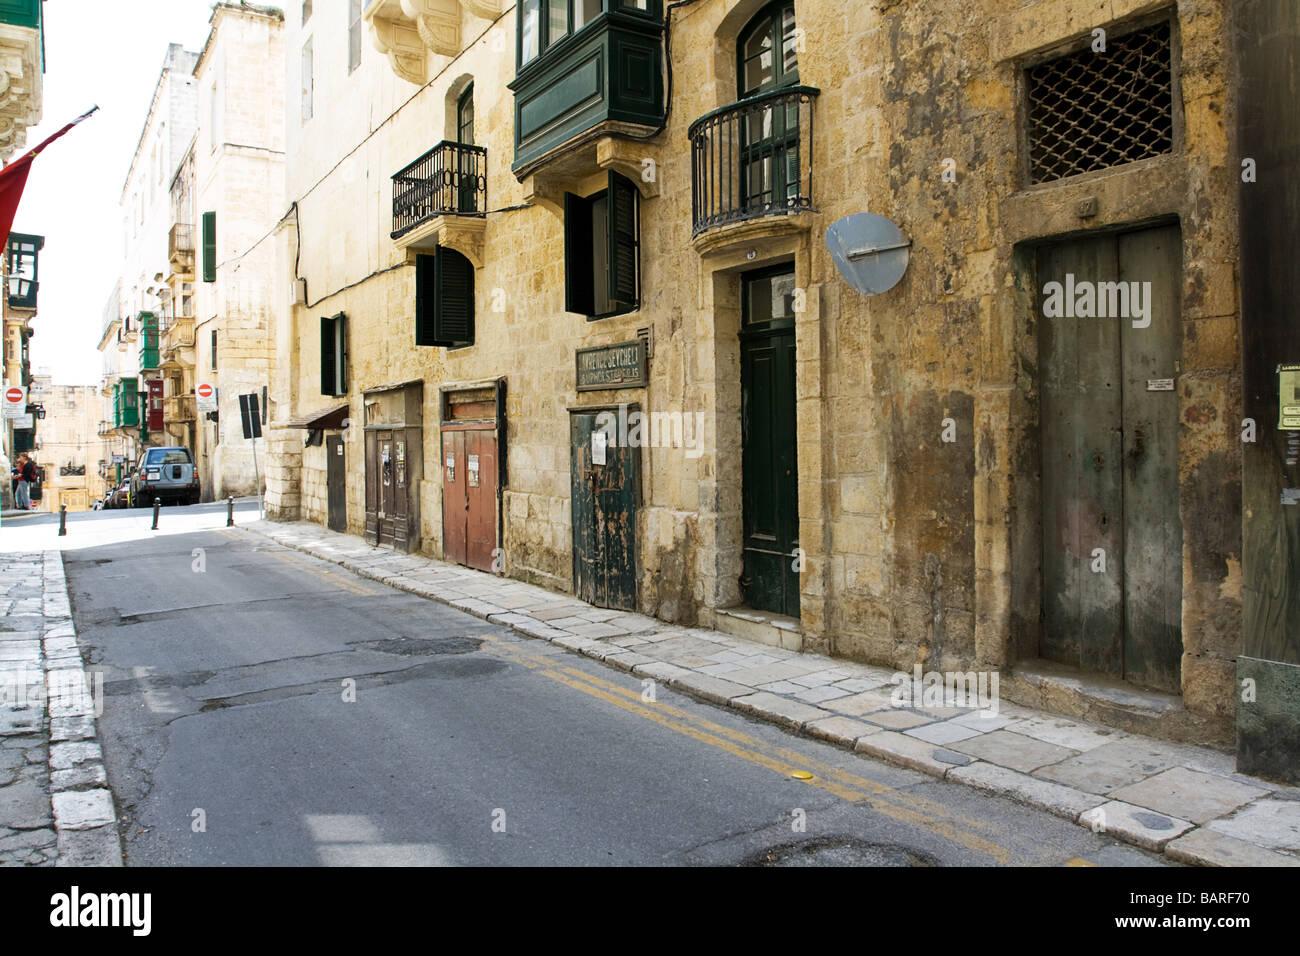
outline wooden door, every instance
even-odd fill
[[[466,465],[465,469],[467,541],[465,564],[484,571],[491,571],[497,542],[496,527],[497,505],[497,456],[495,435],[491,430],[479,430],[465,431]]]
[[[377,447],[377,513],[378,545],[392,547],[394,544],[394,519],[393,515],[395,495],[394,472],[394,433],[388,430],[375,432]]]
[[[366,430],[365,435],[365,540],[372,545],[379,545],[379,514],[380,510],[378,437],[376,431]]]
[[[593,413],[576,413],[571,416],[572,513],[575,593],[580,599],[597,606],[632,610],[636,608],[637,584],[636,557],[636,526],[639,473],[638,449],[614,445],[615,435],[593,442],[597,429],[597,415]]]
[[[743,571],[741,581],[743,596],[749,607],[797,617],[799,613],[799,581],[794,550],[798,547],[798,484],[795,433],[795,349],[793,329],[779,329],[741,333],[742,395]]]
[[[446,430],[442,433],[444,559],[461,564],[467,564],[468,525],[466,519],[467,499],[465,469],[465,432]]]
[[[407,552],[412,551],[411,504],[411,437],[420,435],[418,430],[396,428],[393,432],[391,500],[387,504],[387,509],[391,516],[392,544],[396,550]]]
[[[342,436],[332,436],[327,439],[325,444],[327,460],[327,521],[329,529],[340,532],[347,532],[346,509],[346,461],[345,446]]]
[[[1172,226],[1045,246],[1038,254],[1038,289],[1056,281],[1067,289],[1093,283],[1092,315],[1048,316],[1040,306],[1040,400],[1043,530],[1043,628],[1040,640],[1041,656],[1174,693],[1180,689],[1182,576],[1182,532],[1179,512],[1177,379],[1181,338],[1180,304],[1181,246],[1179,229]],[[1134,299],[1112,298],[1103,317],[1097,283],[1137,283],[1146,315],[1138,315]]]

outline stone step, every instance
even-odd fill
[[[742,607],[717,609],[715,624],[718,630],[729,635],[796,652],[802,651],[802,629],[798,619],[787,616],[758,611]]]

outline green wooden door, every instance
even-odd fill
[[[1039,650],[1043,657],[1174,693],[1180,689],[1182,576],[1182,544],[1178,476],[1178,393],[1173,387],[1179,366],[1181,334],[1179,282],[1181,261],[1179,229],[1171,226],[1051,245],[1038,252],[1038,289],[1059,282],[1064,314],[1051,314],[1046,290],[1039,302],[1039,349],[1043,532],[1043,625]]]
[[[743,596],[749,607],[797,617],[799,613],[799,581],[794,550],[798,547],[798,483],[795,434],[795,342],[792,320],[765,321],[746,308],[746,328],[741,335],[742,420],[743,570],[741,580]],[[771,300],[766,295],[787,277],[779,276],[759,281],[765,304]]]
[[[636,519],[639,458],[637,448],[616,446],[617,433],[607,436],[605,441],[592,437],[601,431],[596,413],[576,413],[571,416],[572,522],[575,595],[582,600],[600,607],[635,610],[637,591],[636,556]]]

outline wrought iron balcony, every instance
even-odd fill
[[[444,215],[484,216],[487,209],[486,186],[486,148],[444,141],[393,176],[393,223],[391,237],[396,239],[426,221]]]
[[[194,261],[194,247],[193,228],[192,224],[176,223],[171,227],[168,246],[169,252],[169,263],[179,271],[186,272],[192,269]]]
[[[37,308],[38,288],[39,283],[35,280],[18,276],[10,276],[7,280],[7,293],[8,303],[10,308],[33,310]]]
[[[814,102],[820,91],[810,87],[795,86],[760,94],[708,113],[691,124],[693,236],[717,226],[768,216],[814,211],[812,187]]]

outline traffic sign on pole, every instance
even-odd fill
[[[217,396],[215,387],[209,383],[200,383],[195,387],[196,403],[197,412],[209,412],[217,410]]]
[[[8,386],[3,393],[3,400],[4,418],[13,419],[21,417],[27,414],[27,388],[19,386]]]

